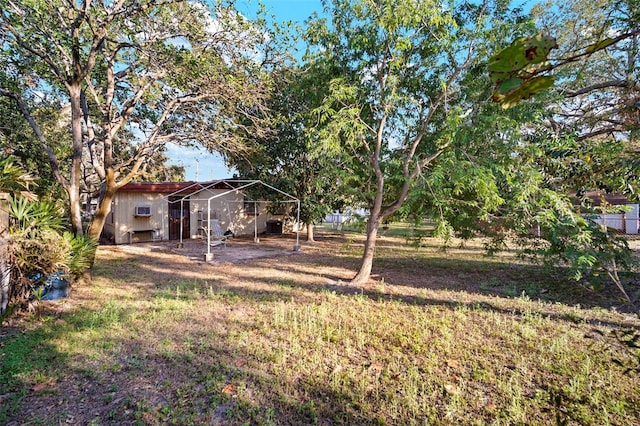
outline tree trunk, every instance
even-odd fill
[[[10,288],[10,268],[8,263],[4,260],[0,260],[0,315],[3,315],[6,311],[8,307]]]
[[[111,209],[111,203],[114,195],[107,196],[106,193],[101,199],[97,206],[91,223],[88,229],[87,235],[95,241],[99,241],[106,219]]]
[[[372,270],[376,241],[379,227],[382,218],[380,217],[379,210],[374,208],[371,212],[367,225],[367,232],[363,255],[360,268],[355,277],[351,280],[351,284],[356,285],[363,285],[367,283],[370,277]]]
[[[313,223],[308,223],[306,224],[307,232],[307,241],[309,242],[313,242],[315,241],[314,236],[314,227]]]
[[[70,173],[69,187],[67,189],[70,205],[70,214],[72,229],[76,235],[83,235],[80,194],[81,168],[83,148],[82,122],[83,116],[81,106],[81,87],[79,82],[69,85],[69,91],[71,108],[72,148],[72,163]]]
[[[7,251],[7,247],[9,239],[5,237],[0,240],[0,315],[5,313],[8,307],[10,291],[10,280],[11,270],[10,265],[7,260],[8,255]]]
[[[87,233],[89,237],[96,241],[99,241],[106,219],[111,210],[111,204],[117,190],[117,186],[114,178],[114,174],[112,170],[108,170],[104,184],[105,188],[100,198],[91,224]]]

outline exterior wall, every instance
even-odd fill
[[[106,235],[109,235],[115,244],[119,244],[143,241],[147,241],[154,237],[158,239],[168,239],[167,201],[162,198],[164,194],[154,193],[122,192],[124,193],[117,193],[112,204],[112,210],[105,224],[104,231]],[[151,216],[147,217],[135,217],[135,206],[151,206]]]
[[[211,209],[210,218],[219,220],[223,231],[231,230],[236,236],[249,235],[253,235],[256,229],[259,234],[266,230],[266,222],[271,219],[271,215],[267,214],[265,203],[259,203],[256,214],[248,214],[245,212],[244,197],[240,192],[232,192],[222,196],[211,199],[210,203]],[[191,212],[190,233],[191,238],[203,236],[201,229],[206,222],[208,217],[208,199],[229,191],[227,190],[206,190],[193,194],[190,198],[190,208]]]
[[[112,205],[112,210],[104,224],[103,235],[116,244],[124,244],[143,241],[169,239],[169,203],[166,197],[170,194],[154,192],[128,192],[116,192]],[[266,212],[266,203],[257,203],[255,214],[246,212],[243,193],[237,192],[231,192],[225,195],[210,200],[211,212],[211,219],[219,219],[223,231],[231,230],[236,236],[259,234],[265,232],[269,220],[282,218],[282,216],[272,215]],[[190,218],[188,230],[184,230],[183,239],[200,238],[205,236],[202,228],[207,222],[209,199],[229,191],[225,189],[207,189],[192,194],[184,199],[189,201],[189,212]],[[151,206],[151,217],[135,217],[135,206]]]

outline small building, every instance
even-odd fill
[[[180,240],[206,237],[205,232],[209,220],[216,219],[224,231],[228,231],[237,236],[258,234],[273,229],[273,222],[282,222],[284,211],[269,214],[267,207],[269,203],[265,201],[257,201],[250,198],[242,190],[261,181],[230,180],[207,182],[131,182],[119,189],[115,195],[103,229],[103,237],[112,243],[119,244],[148,241]],[[293,202],[294,198],[286,201]]]

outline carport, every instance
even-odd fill
[[[296,240],[293,250],[296,251],[300,248],[299,240],[300,206],[300,200],[281,190],[260,180],[237,180],[226,179],[205,183],[197,183],[170,194],[163,197],[167,201],[167,205],[180,202],[180,208],[181,216],[183,216],[185,201],[206,201],[207,205],[206,214],[206,223],[209,224],[213,218],[211,204],[213,200],[235,193],[243,195],[243,201],[225,201],[225,203],[249,203],[254,205],[254,208],[258,208],[260,204],[265,204],[277,202],[283,204],[295,204],[296,208],[296,224],[295,228]],[[281,198],[277,200],[269,199],[247,199],[245,190],[255,186],[262,186],[275,195]],[[207,250],[205,256],[205,260],[210,260],[214,257],[211,252],[212,243],[211,238],[211,234],[207,231]],[[254,237],[254,242],[259,244],[257,216],[253,219]],[[179,243],[182,247],[184,243],[183,239],[184,235],[183,224],[180,220]],[[219,193],[214,193],[212,189],[221,185],[227,186],[229,190]],[[191,198],[195,192],[201,194],[212,193],[210,197]],[[227,213],[231,216],[231,210],[227,208]],[[163,220],[168,216],[163,213]]]

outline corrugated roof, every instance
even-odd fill
[[[195,184],[197,182],[129,182],[118,190],[118,192],[140,192],[163,193],[170,193],[187,188]]]
[[[178,191],[187,190],[182,194],[187,195],[185,194],[196,192],[206,187],[212,189],[229,189],[229,184],[222,180],[212,186],[211,185],[219,181],[203,182],[196,182],[192,181],[186,182],[130,182],[118,190],[118,192],[138,192],[155,193],[170,194]]]

